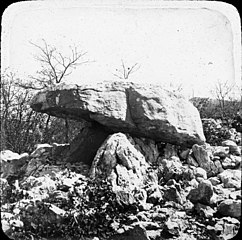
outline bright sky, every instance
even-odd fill
[[[173,6],[174,2],[168,2],[158,5],[156,1],[135,1],[126,1],[122,4],[116,4],[110,1],[101,1],[108,4],[97,5],[97,1],[36,1],[32,2],[20,2],[9,7],[5,12],[2,19],[2,69],[9,67],[15,71],[26,80],[28,75],[33,74],[40,68],[33,56],[38,54],[38,50],[29,43],[31,42],[41,45],[43,39],[49,44],[53,45],[65,52],[69,45],[75,44],[88,53],[88,58],[94,62],[78,67],[68,78],[68,82],[80,84],[93,81],[97,82],[101,81],[118,79],[113,76],[115,69],[119,67],[122,59],[129,66],[136,63],[140,65],[140,69],[131,76],[130,81],[168,85],[176,85],[182,83],[186,94],[191,96],[193,88],[195,96],[207,96],[209,88],[217,81],[228,81],[240,83],[241,79],[240,72],[241,68],[240,25],[239,15],[234,7],[220,2],[187,2],[186,6],[180,2]]]

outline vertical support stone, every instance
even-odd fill
[[[83,129],[81,131],[74,139],[70,144],[70,149],[68,153],[67,154],[67,162],[82,162],[91,166],[93,160],[95,156],[97,151],[102,144],[108,136],[111,133],[104,129],[104,127],[97,123],[93,123],[89,125],[91,126],[86,127]]]

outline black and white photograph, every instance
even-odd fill
[[[241,75],[241,21],[239,11],[235,5],[221,1],[109,0],[34,0],[14,2],[6,6],[1,16],[1,24],[0,161],[1,229],[6,239],[25,240],[223,240],[235,239],[239,235],[241,215],[242,96]]]

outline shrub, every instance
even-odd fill
[[[206,142],[213,145],[221,145],[222,141],[229,139],[231,136],[229,129],[230,130],[228,126],[224,126],[217,121],[216,121],[213,119],[202,119],[203,128],[204,134],[206,138]]]
[[[14,227],[9,236],[14,239],[32,239],[31,235],[35,239],[52,238],[79,239],[82,237],[92,237],[97,236],[101,239],[105,239],[114,233],[113,223],[116,222],[116,227],[126,222],[127,220],[127,216],[137,208],[133,207],[132,209],[128,206],[123,206],[117,201],[115,192],[114,194],[111,184],[106,180],[84,180],[78,179],[70,189],[65,189],[67,198],[58,198],[53,192],[49,194],[49,197],[41,201],[30,199],[27,194],[23,194],[24,190],[19,189],[17,190],[13,188],[12,191],[8,192],[9,203],[11,203],[12,208],[8,210],[14,215],[15,219],[20,219],[24,226],[18,227]],[[57,209],[64,210],[65,214],[63,215],[54,214],[50,207],[54,205]],[[61,179],[56,179],[56,182],[61,185]],[[19,204],[23,198],[28,199],[28,200]],[[70,178],[73,176],[69,175],[60,177]],[[16,209],[18,209],[18,214],[16,214]]]

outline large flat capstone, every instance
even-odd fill
[[[84,119],[91,122],[97,122],[109,132],[121,132],[128,133],[134,136],[150,138],[156,141],[166,142],[177,145],[190,146],[196,143],[201,144],[205,142],[200,116],[198,110],[188,101],[181,95],[168,91],[160,86],[139,84],[128,82],[103,82],[80,86],[74,85],[63,85],[58,87],[54,90],[48,90],[40,92],[32,99],[31,107],[36,111],[50,114],[54,116],[73,119],[77,120]]]

